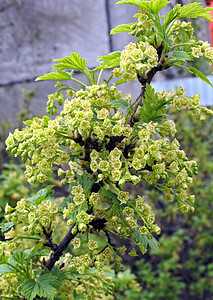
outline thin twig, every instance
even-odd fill
[[[132,114],[128,122],[131,126],[135,123],[135,119],[134,121],[136,110],[137,112],[138,107],[143,105],[143,100],[145,96],[146,86],[148,84],[150,84],[154,76],[157,72],[162,70],[163,68],[163,64],[165,61],[165,59],[163,58],[161,58],[158,65],[151,70],[147,75],[148,75],[148,79],[147,77],[146,79],[139,76],[138,75],[138,79],[141,84],[141,90],[140,94],[137,99],[138,99],[138,101],[135,106]]]

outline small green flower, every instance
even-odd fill
[[[134,209],[133,209],[129,207],[125,207],[123,211],[123,214],[127,217],[133,217],[134,215]]]
[[[76,249],[80,248],[81,244],[81,242],[80,238],[74,238],[72,242],[71,242],[73,246],[74,249]]]
[[[121,203],[126,203],[127,200],[129,200],[129,192],[120,191],[118,196],[118,200],[119,199]]]
[[[43,216],[39,221],[42,226],[46,227],[50,226],[50,222],[51,222],[50,218],[46,217],[48,216]]]
[[[144,226],[141,226],[138,231],[143,235],[145,235],[149,233],[148,229]]]
[[[87,244],[88,248],[91,250],[97,249],[98,247],[98,242],[93,240],[89,240],[89,242]]]

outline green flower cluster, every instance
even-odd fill
[[[193,40],[195,40],[195,37],[193,37],[194,30],[191,24],[191,22],[187,22],[183,21],[181,22],[180,20],[176,20],[173,24],[171,28],[170,33],[172,34],[173,38],[173,42],[174,44],[178,44],[182,42],[182,34],[183,32]]]
[[[131,30],[130,34],[134,36],[138,37],[145,34],[148,30],[151,30],[154,25],[154,23],[148,16],[146,9],[142,8],[140,8],[138,12],[138,13],[133,16],[138,18],[138,21],[134,24],[131,26]]]
[[[208,42],[198,41],[197,41],[192,48],[192,56],[196,58],[198,58],[202,56],[211,64],[213,63],[213,47],[210,47],[210,44]]]
[[[37,181],[42,183],[47,180],[48,175],[52,174],[53,170],[53,164],[67,164],[70,158],[66,151],[63,150],[59,142],[58,144],[58,137],[57,135],[60,128],[59,123],[62,117],[57,117],[53,120],[45,115],[42,119],[38,118],[34,118],[33,120],[24,122],[27,126],[21,130],[16,129],[13,134],[10,133],[6,141],[7,148],[10,152],[16,156],[21,155],[22,159],[27,161],[25,164],[26,168],[25,175],[31,185]]]
[[[26,201],[24,198],[17,202],[16,208],[13,208],[7,204],[5,208],[5,214],[6,212],[5,219],[9,222],[13,222],[14,226],[18,224],[22,224],[22,230],[30,235],[39,234],[44,240],[46,242],[45,238],[46,238],[45,234],[49,234],[54,230],[57,225],[56,217],[58,212],[58,208],[57,204],[53,203],[49,200],[43,202],[37,205],[34,204],[29,201]],[[10,231],[5,234],[5,238],[8,239],[13,238],[14,228],[12,227]]]
[[[164,91],[158,93],[159,98],[161,102],[165,101],[168,105],[172,104],[172,105],[175,109],[180,110],[186,109],[191,110],[194,117],[199,120],[205,120],[206,116],[212,116],[213,114],[213,110],[206,107],[201,106],[200,101],[200,94],[197,94],[192,96],[188,96],[186,95],[186,91],[183,87],[179,86],[176,92],[172,92],[167,93]]]
[[[131,42],[130,42],[121,53],[120,61],[120,65],[121,69],[123,72],[123,77],[126,81],[130,81],[134,78],[136,74],[143,78],[147,78],[147,73],[157,66],[159,58],[158,57],[157,50],[151,45],[147,42],[142,42],[142,41],[136,44]]]
[[[90,267],[90,271],[87,274],[79,276],[79,278],[73,278],[73,276],[68,280],[64,281],[59,293],[63,295],[63,299],[72,300],[76,299],[76,297],[80,297],[80,299],[88,300],[93,299],[101,300],[102,299],[110,300],[115,298],[112,296],[114,288],[114,284],[111,277],[107,277],[103,271],[98,271]],[[134,279],[134,285],[136,282]]]
[[[14,250],[18,249],[21,243],[22,242],[18,241],[10,240],[11,241],[0,241],[0,260],[5,257],[10,256],[10,255]],[[5,240],[6,238],[10,238],[12,239],[14,236],[14,229],[12,229],[9,234],[5,236]]]
[[[2,275],[1,274],[0,280],[1,278],[0,294],[3,299],[5,298],[7,299],[11,297],[11,299],[14,299],[14,297],[17,297],[17,291],[19,286],[19,282],[17,277],[13,274],[9,273],[10,274],[6,273]]]
[[[174,44],[180,44],[184,41],[182,41],[182,37],[183,31],[186,36],[188,37],[187,46],[191,48],[191,55],[193,60],[194,56],[195,58],[204,57],[211,65],[213,62],[213,47],[211,47],[209,43],[206,40],[205,42],[201,40],[197,41],[195,36],[193,36],[194,30],[191,25],[191,22],[184,22],[186,21],[181,22],[180,20],[176,20],[172,26],[170,32],[172,36],[172,40]]]

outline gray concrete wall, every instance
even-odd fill
[[[114,5],[118,0],[0,0],[0,57],[1,61],[0,66],[0,119],[7,119],[9,118],[14,119],[16,113],[19,109],[21,88],[32,89],[36,90],[36,95],[32,105],[35,115],[40,114],[45,112],[46,96],[54,91],[53,82],[33,82],[36,77],[51,71],[52,59],[67,56],[71,51],[80,53],[88,62],[88,67],[95,67],[97,64],[96,60],[98,55],[104,55],[112,51],[121,49],[132,40],[132,37],[125,33],[109,36],[110,29],[122,23],[127,23],[133,20],[132,15],[137,11],[137,7],[126,5]],[[140,88],[137,82],[124,87],[124,91],[131,89],[135,97],[138,93]]]

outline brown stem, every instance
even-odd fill
[[[55,250],[53,250],[49,259],[45,264],[45,268],[46,267],[50,270],[52,269],[54,265],[59,259],[62,255],[63,253],[66,249],[71,241],[79,232],[77,229],[77,232],[74,234],[72,234],[72,229],[76,226],[74,225],[76,224],[72,225],[66,235],[61,242],[57,247]]]
[[[47,242],[43,245],[49,247],[51,247],[49,248],[53,251],[57,249],[58,245],[53,243],[52,238],[52,230],[50,233],[46,233],[48,232],[44,229],[46,228],[43,228],[43,231],[45,235]]]

